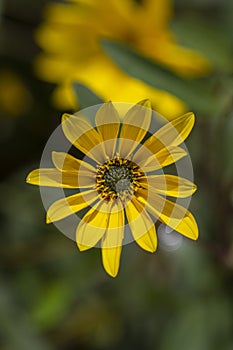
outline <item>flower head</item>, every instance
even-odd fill
[[[157,247],[156,223],[161,222],[188,238],[197,239],[198,235],[197,223],[192,215],[185,207],[166,198],[166,197],[183,198],[191,196],[196,191],[196,186],[190,181],[179,176],[166,174],[159,172],[164,167],[174,163],[185,156],[186,152],[180,146],[190,133],[194,123],[194,117],[193,113],[188,113],[166,124],[153,133],[149,132],[152,115],[149,100],[145,100],[130,108],[121,120],[117,109],[111,102],[104,104],[99,107],[95,116],[95,128],[84,115],[70,115],[64,114],[62,120],[62,128],[66,137],[83,155],[82,159],[77,158],[66,152],[52,152],[53,168],[43,168],[32,171],[27,178],[27,182],[34,185],[47,186],[68,189],[75,189],[75,193],[57,200],[47,209],[47,223],[60,221],[77,213],[79,220],[76,230],[76,239],[78,247],[81,251],[89,249],[99,244],[102,249],[102,259],[105,270],[112,276],[116,276],[119,268],[122,245],[127,243],[127,234],[142,248],[153,253]]]
[[[138,2],[134,0],[106,0],[102,1],[90,0],[67,0],[62,4],[54,3],[49,5],[45,13],[45,22],[41,25],[36,34],[36,39],[43,51],[36,61],[36,69],[40,77],[53,83],[58,83],[58,87],[55,91],[54,97],[55,103],[63,109],[72,108],[77,109],[77,102],[70,84],[77,81],[89,87],[106,101],[109,100],[135,103],[139,100],[148,97],[156,110],[166,116],[172,117],[184,112],[186,108],[182,101],[168,93],[154,88],[134,78],[130,77],[119,68],[115,64],[103,51],[99,41],[104,37],[126,43],[145,56],[160,63],[179,74],[190,77],[201,75],[207,72],[209,68],[209,62],[199,53],[179,45],[168,27],[172,12],[171,0],[145,0]]]

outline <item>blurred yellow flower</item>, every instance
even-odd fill
[[[0,73],[0,110],[1,114],[14,117],[17,117],[25,113],[30,109],[32,102],[32,97],[29,91],[23,82],[17,74],[12,71],[8,70],[2,70]]]
[[[99,41],[102,37],[120,41],[128,44],[146,56],[158,62],[179,74],[190,77],[200,75],[208,71],[209,63],[201,54],[178,45],[168,26],[172,13],[172,5],[170,0],[144,0],[139,3],[133,0],[66,0],[64,4],[53,3],[48,6],[45,13],[45,22],[41,25],[36,34],[36,39],[43,51],[37,59],[35,64],[38,75],[48,81],[58,84],[53,97],[56,105],[63,109],[72,108],[77,109],[77,101],[70,83],[77,81],[87,86],[105,100],[136,103],[140,99],[149,98],[154,108],[163,115],[171,117],[179,115],[186,110],[185,104],[179,99],[164,91],[155,89],[139,80],[132,78],[115,65],[113,61],[102,51]]]
[[[127,224],[134,239],[141,248],[150,252],[155,252],[157,245],[155,221],[161,222],[187,237],[197,240],[198,234],[198,228],[195,220],[191,213],[184,207],[167,199],[166,196],[177,198],[183,198],[191,196],[197,188],[191,181],[175,175],[159,174],[154,171],[176,162],[187,154],[179,145],[187,138],[194,124],[194,113],[188,113],[166,124],[144,141],[150,127],[152,111],[148,100],[144,100],[130,108],[125,115],[122,122],[114,105],[110,102],[102,105],[98,110],[95,116],[95,129],[84,116],[64,114],[62,120],[62,128],[65,135],[72,145],[85,154],[85,159],[78,159],[65,152],[52,152],[52,158],[55,168],[42,168],[32,171],[27,178],[26,182],[35,185],[74,189],[80,190],[71,196],[66,196],[54,202],[47,211],[47,223],[56,222],[89,207],[88,211],[84,214],[80,214],[81,218],[76,231],[76,239],[79,249],[83,251],[95,246],[99,242],[102,249],[102,259],[104,267],[108,274],[115,277],[118,272],[122,248],[122,244],[126,244],[124,235]]]

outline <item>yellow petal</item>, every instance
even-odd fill
[[[46,49],[49,45],[49,49],[53,56],[59,55],[63,57],[63,59],[71,56],[78,58],[82,58],[83,53],[78,49],[78,45],[82,44],[80,36],[74,36],[74,33],[70,29],[69,25],[59,26],[53,26],[45,24],[39,28],[35,33],[35,39],[42,49]],[[84,52],[87,53],[87,48],[85,45]],[[86,38],[87,40],[87,35]]]
[[[78,180],[78,176],[77,172],[73,171],[74,172],[62,172],[54,168],[40,168],[42,169],[37,169],[32,171],[27,177],[26,182],[33,185],[44,186],[63,188],[77,188],[79,187]],[[89,187],[91,186],[86,186]]]
[[[51,95],[51,99],[54,106],[57,106],[58,109],[63,110],[61,111],[68,110],[77,111],[79,108],[78,104],[78,100],[72,87],[71,86],[72,84],[64,84],[57,86],[53,91]]]
[[[41,53],[35,58],[34,65],[37,75],[47,81],[48,81],[52,83],[59,82],[63,81],[68,74],[71,74],[72,66],[71,66],[69,61],[62,59],[62,57],[58,56],[52,56]],[[63,102],[57,98],[61,97],[60,98],[64,96],[64,88],[63,90],[63,95],[60,93],[56,93],[57,97],[56,101],[59,105],[63,106]],[[65,96],[68,97],[68,101],[71,102],[70,96],[70,92],[73,89],[70,86],[70,91],[68,92],[65,93]],[[74,103],[74,95],[72,99]],[[60,87],[58,87],[58,90],[60,90]],[[77,109],[77,104],[76,106],[76,111]]]
[[[148,139],[144,143],[142,148],[140,148],[135,156],[139,158],[139,159],[143,159],[144,152],[144,147],[145,147],[154,154],[156,154],[164,148],[171,147],[175,147],[184,142],[190,133],[193,127],[194,123],[194,114],[190,112],[168,123],[161,128],[153,135]]]
[[[110,159],[114,157],[115,153],[116,143],[120,125],[120,121],[119,116],[117,111],[111,102],[102,105],[99,109],[96,114],[95,120],[97,128],[104,142],[105,151],[107,155]]]
[[[90,87],[95,92],[105,100],[110,100],[117,102],[125,102],[136,103],[146,97],[151,101],[152,105],[160,113],[166,117],[171,119],[187,110],[187,107],[181,100],[165,91],[155,89],[137,79],[130,77],[122,71],[109,59],[104,55],[96,58],[85,65],[82,62],[82,70],[76,71],[74,75],[77,80]],[[41,71],[46,70],[46,62],[42,62],[40,69]],[[115,84],[111,84],[113,80]],[[50,63],[51,67],[52,63]]]
[[[118,246],[120,247],[108,248],[102,248],[102,262],[105,270],[110,276],[115,277],[117,276],[119,270],[121,253],[122,251],[122,246]]]
[[[112,210],[109,219],[108,227],[104,236],[101,243],[102,251],[102,259],[103,265],[107,273],[113,277],[116,277],[119,269],[121,252],[122,250],[122,243],[124,236],[124,210],[121,203],[116,201],[112,206]],[[114,205],[118,209],[114,211]]]
[[[170,19],[172,14],[172,7],[171,0],[146,0],[144,4],[145,9],[144,14],[145,17],[143,22],[146,27],[146,30],[151,31],[155,30],[156,31],[163,29]]]
[[[182,148],[180,147],[176,147],[170,146],[166,148],[163,148],[162,150],[155,154],[155,156],[161,167],[164,167],[172,164],[176,162],[181,159],[187,155],[186,151]],[[148,163],[147,166],[149,165]]]
[[[144,205],[147,210],[154,216],[162,222],[174,230],[191,239],[196,240],[198,237],[198,227],[196,222],[192,214],[185,208],[164,198],[154,193],[146,199],[144,190],[139,189],[136,194],[136,195],[139,202]]]
[[[111,202],[109,208],[110,214],[107,229],[105,235],[102,240],[101,247],[104,248],[110,248],[117,247],[122,245],[122,241],[124,234],[124,222],[125,224],[124,215],[124,209],[122,203],[119,199],[114,200],[116,201]]]
[[[157,40],[157,45],[153,45],[156,38],[152,36],[145,38],[144,42],[141,42],[140,48],[144,51],[146,55],[153,59],[160,62],[164,65],[168,67],[175,72],[185,77],[194,77],[201,76],[210,72],[211,68],[211,63],[201,54],[193,50],[186,47],[179,46],[176,42],[173,36],[168,32],[164,32],[160,39],[162,40]],[[176,57],[176,59],[173,58]]]
[[[187,155],[186,151],[180,147],[176,147],[170,146],[172,147],[167,147],[162,149],[158,152],[155,154],[151,155],[151,152],[145,149],[144,148],[144,153],[140,152],[138,152],[133,156],[132,160],[141,167],[144,172],[149,172],[157,170],[169,165],[170,165],[178,161]]]
[[[73,174],[74,179],[75,183],[79,183],[77,184],[79,185],[75,187],[86,188],[91,188],[95,187],[96,181],[96,170],[93,166],[86,162],[82,160],[80,160],[66,153],[62,152],[52,152],[52,158],[53,162],[57,169],[62,170],[62,172],[67,178],[68,174]]]
[[[119,153],[121,157],[126,158],[130,155],[140,142],[142,141],[148,130],[150,125],[152,111],[150,102],[147,100],[143,100],[137,104],[132,107],[127,113],[124,118],[120,134],[119,147]],[[133,142],[128,141],[132,140]]]
[[[180,198],[185,198],[190,196],[196,191],[197,187],[190,181],[184,178],[182,178],[177,176],[164,174],[165,175],[151,175],[143,177],[138,181],[145,187],[148,188],[156,193],[168,196]]]
[[[88,250],[94,247],[90,246],[87,246],[80,243],[78,243],[78,247],[81,252]]]
[[[94,160],[98,163],[103,163],[106,159],[106,155],[103,148],[101,138],[99,134],[87,120],[86,118],[78,116],[72,115],[64,114],[62,118],[62,128],[64,133],[66,137],[71,143],[73,145],[80,150],[86,155]]]
[[[73,214],[85,208],[89,205],[90,205],[95,201],[98,199],[98,193],[94,190],[88,190],[90,191],[81,192],[68,197],[63,198],[53,203],[49,208],[47,212],[46,222],[48,223],[55,222]]]
[[[82,2],[80,1],[72,0],[68,5],[64,3],[51,3],[46,7],[45,16],[45,20],[49,20],[53,23],[65,25],[64,24],[76,25],[79,24],[80,20],[80,14],[84,15],[83,14],[83,9],[75,4],[75,2],[80,4]],[[89,4],[87,0],[83,2],[85,5]],[[74,29],[73,27],[70,28]]]
[[[132,197],[132,200],[128,204],[126,208],[126,214],[131,231],[134,238],[137,243],[141,248],[150,252],[154,252],[157,247],[157,238],[156,233],[155,226],[150,216],[147,212],[142,204],[138,202],[136,198]]]
[[[190,133],[193,127],[195,119],[193,112],[189,112],[184,115],[180,117],[175,119],[164,126],[155,134],[156,138],[162,142],[163,144],[171,146],[177,146],[184,142]]]
[[[80,170],[61,171],[54,168],[43,168],[34,170],[27,176],[26,181],[28,183],[34,185],[50,187],[65,188],[94,188],[96,184],[95,177],[95,173],[91,172],[88,170],[83,170],[81,166]],[[85,162],[82,162],[81,164],[81,165]]]
[[[91,174],[95,174],[96,170],[93,166],[86,162],[82,160],[78,159],[67,153],[63,152],[57,152],[53,151],[52,154],[52,160],[54,164],[54,165],[58,170],[65,171],[71,171],[86,170],[89,175]]]
[[[85,215],[80,222],[76,231],[76,240],[78,247],[82,251],[84,246],[87,250],[87,247],[94,247],[103,236],[106,231],[108,225],[109,217],[111,209],[111,203],[102,200],[92,207]]]

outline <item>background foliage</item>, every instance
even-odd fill
[[[103,349],[129,349],[134,348],[170,350],[186,349],[191,350],[229,350],[233,348],[233,181],[233,80],[232,76],[233,18],[233,8],[231,0],[179,0],[175,1],[175,15],[170,26],[181,42],[201,51],[214,62],[213,72],[207,77],[188,82],[188,86],[180,84],[167,72],[134,53],[127,47],[107,41],[103,42],[103,47],[116,62],[130,74],[153,85],[158,74],[160,84],[168,86],[179,94],[190,106],[197,116],[196,126],[187,143],[193,162],[195,177],[199,190],[192,200],[191,209],[197,218],[200,229],[200,239],[194,243],[184,239],[180,248],[174,251],[168,251],[168,247],[161,245],[156,254],[147,254],[134,244],[124,247],[120,273],[116,280],[107,276],[100,265],[100,250],[94,249],[86,253],[79,253],[74,243],[58,232],[54,226],[45,224],[45,215],[38,189],[25,184],[26,173],[39,166],[40,155],[49,136],[59,123],[62,112],[52,106],[50,96],[54,86],[39,80],[33,71],[33,61],[39,50],[34,41],[33,32],[40,22],[47,0],[8,0],[0,2],[1,19],[0,46],[0,153],[1,157],[0,188],[1,193],[0,212],[1,235],[0,258],[0,350]],[[92,103],[92,95],[83,89],[79,105],[84,106]]]

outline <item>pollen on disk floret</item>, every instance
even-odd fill
[[[99,166],[97,170],[96,179],[96,189],[100,195],[102,199],[112,201],[119,198],[125,201],[129,198],[131,198],[134,193],[140,186],[139,182],[137,180],[145,174],[143,172],[138,165],[127,159],[121,158],[118,152],[113,159],[108,159],[104,164]]]

